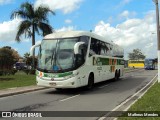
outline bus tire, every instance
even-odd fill
[[[118,79],[119,79],[121,75],[120,68],[118,74]]]
[[[86,89],[92,89],[94,85],[94,74],[92,72],[89,76],[88,81],[88,83],[86,87],[88,88]]]
[[[117,81],[119,78],[119,74],[116,69],[114,80]]]

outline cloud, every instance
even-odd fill
[[[16,41],[15,40],[18,29],[18,27],[20,23],[22,20],[23,19],[17,18],[14,19],[10,21],[5,21],[2,23],[0,23],[0,42],[4,42],[9,44],[10,43],[15,43]],[[25,37],[23,34],[21,37],[22,42],[29,42],[30,40],[30,38],[25,38]]]
[[[0,41],[11,42],[15,41],[16,34],[17,32],[17,28],[21,21],[21,19],[16,18],[10,21],[6,21],[2,23],[0,23]]]
[[[136,14],[136,12],[130,12],[126,10],[122,12],[118,17],[121,19],[125,18],[126,19],[133,18]]]
[[[148,56],[146,57],[150,57],[152,58],[157,56],[157,51],[156,53],[157,46],[156,34],[152,34],[155,33],[156,33],[156,26],[155,17],[155,13],[151,11],[150,11],[141,19],[128,19],[120,24],[114,27],[109,24],[110,23],[106,23],[103,21],[99,21],[99,22],[96,26],[94,32],[102,36],[103,36],[109,40],[114,42],[119,45],[123,47],[125,51],[125,58],[127,58],[129,52],[132,52],[132,50],[137,48],[141,49],[144,54]]]
[[[67,20],[66,18],[65,23],[68,24],[72,23],[72,20],[68,19]]]
[[[126,5],[127,4],[128,4],[133,0],[121,0],[119,4],[115,7],[117,9],[122,7]]]
[[[12,2],[14,0],[0,0],[0,5],[8,4]]]
[[[63,27],[59,29],[56,30],[56,32],[67,31],[71,31],[76,29],[77,28],[73,26],[69,26],[67,27]]]
[[[122,4],[127,4],[133,0],[122,0],[121,3]]]
[[[35,5],[36,7],[42,4],[44,4],[48,6],[50,6],[48,7],[52,10],[63,10],[61,11],[65,14],[73,12],[74,10],[79,8],[80,4],[82,1],[83,0],[36,0]]]

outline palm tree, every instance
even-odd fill
[[[26,3],[22,3],[19,10],[13,11],[12,15],[11,13],[11,18],[17,17],[18,16],[22,18],[23,19],[21,23],[18,28],[18,31],[16,37],[16,41],[19,42],[21,41],[20,38],[21,35],[24,34],[25,34],[25,37],[30,37],[28,38],[32,37],[32,45],[35,45],[35,33],[36,31],[39,35],[41,30],[42,34],[40,34],[44,36],[46,35],[53,32],[53,31],[52,27],[48,24],[49,22],[48,18],[46,17],[48,17],[48,13],[50,12],[54,15],[55,15],[54,11],[50,10],[48,7],[44,6],[39,6],[38,8],[34,8],[34,5],[28,2],[24,2]]]
[[[49,9],[48,7],[44,6],[40,6],[36,8],[34,8],[34,5],[28,2],[24,2],[26,3],[22,3],[19,10],[15,10],[11,15],[11,19],[15,18],[16,17],[20,17],[22,18],[22,22],[20,24],[18,28],[18,32],[17,32],[15,40],[18,42],[22,41],[21,40],[20,37],[22,34],[25,34],[25,37],[30,38],[32,38],[32,46],[35,45],[35,32],[39,34],[44,36],[48,34],[53,32],[53,30],[51,26],[49,25],[49,21],[47,17],[48,17],[49,12],[55,15],[55,12]],[[35,56],[35,53],[34,54]],[[34,64],[34,61],[33,62]]]

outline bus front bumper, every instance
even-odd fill
[[[41,79],[40,77],[36,77],[37,85],[40,86],[46,87],[61,88],[75,88],[79,87],[78,83],[78,79],[75,78],[77,77],[68,78],[70,79],[64,80],[52,81]]]

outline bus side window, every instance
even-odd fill
[[[110,55],[110,44],[109,43],[105,43],[106,49],[105,47],[106,51],[106,54],[107,56]]]
[[[101,42],[100,54],[103,55],[107,54],[106,53],[106,46],[104,42]]]
[[[96,44],[97,47],[96,54],[100,55],[101,51],[101,43],[98,39],[97,42],[97,46]]]
[[[93,38],[91,38],[90,52],[90,54],[91,56],[95,54],[96,54],[100,53],[98,52],[99,44],[98,46],[99,43],[97,42],[99,41]]]
[[[114,50],[113,45],[109,45],[110,49],[110,55],[113,56],[114,52]]]
[[[83,53],[84,57],[85,60],[86,58],[86,57],[88,46],[89,37],[87,36],[81,36],[80,38],[80,42],[84,42],[85,44],[85,48],[82,49],[84,50],[80,51]]]

